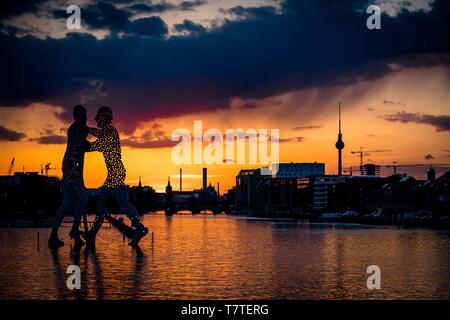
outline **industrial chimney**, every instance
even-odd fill
[[[207,168],[203,168],[203,189],[206,189],[207,185]]]
[[[430,168],[427,172],[427,180],[430,181],[434,181],[436,178],[436,172],[435,170],[431,165]]]

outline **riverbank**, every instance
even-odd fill
[[[430,219],[398,219],[398,217],[378,216],[334,216],[326,218],[317,214],[296,214],[292,213],[276,214],[258,213],[254,211],[244,214],[230,214],[236,216],[247,216],[257,218],[272,218],[270,219],[283,218],[300,219],[312,222],[323,222],[348,223],[365,225],[384,226],[390,226],[410,228],[422,228],[442,230],[450,230],[450,219],[428,218]]]
[[[49,218],[47,218],[38,220],[29,218],[15,219],[0,219],[0,228],[51,228],[53,219],[53,217]]]
[[[357,217],[342,217],[338,218],[332,218],[326,219],[320,218],[310,219],[310,221],[319,222],[330,222],[347,223],[364,224],[369,225],[392,226],[408,228],[429,228],[439,230],[450,230],[450,223],[447,219],[447,221],[439,219],[430,219],[401,221],[397,222],[392,219],[387,218]]]

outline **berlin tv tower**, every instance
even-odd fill
[[[341,126],[341,112],[340,101],[339,104],[339,128],[338,139],[335,145],[338,150],[338,175],[341,176],[342,174],[342,149],[344,149],[345,145],[342,139]]]

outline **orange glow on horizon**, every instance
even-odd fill
[[[383,115],[402,111],[440,115],[448,114],[450,73],[448,68],[434,68],[403,71],[372,82],[365,82],[346,87],[337,87],[329,89],[311,89],[281,95],[268,100],[281,102],[257,108],[241,109],[239,105],[246,101],[234,100],[231,108],[191,115],[142,122],[133,134],[139,136],[155,123],[161,124],[168,137],[175,128],[186,128],[192,132],[194,120],[203,120],[203,129],[217,128],[223,132],[228,128],[280,129],[280,138],[291,138],[302,137],[300,143],[294,139],[290,142],[280,143],[280,162],[325,162],[327,173],[337,173],[337,151],[334,146],[337,138],[337,102],[342,100],[342,129],[345,146],[343,153],[343,168],[359,165],[359,158],[352,155],[350,151],[357,150],[362,146],[366,149],[388,149],[392,152],[374,153],[366,157],[366,161],[386,165],[396,161],[400,163],[448,164],[450,155],[442,150],[450,150],[448,131],[439,132],[431,125],[410,123],[390,122],[383,119]],[[61,176],[61,166],[65,145],[46,145],[27,140],[40,135],[43,129],[51,128],[62,136],[68,124],[60,121],[51,111],[61,112],[62,108],[43,105],[35,105],[25,108],[3,108],[0,125],[25,133],[27,138],[17,142],[0,142],[0,174],[5,174],[13,157],[15,158],[15,171],[40,171],[40,166],[50,162],[53,169],[49,174]],[[205,165],[176,165],[171,162],[171,148],[140,149],[122,146],[122,156],[127,171],[126,184],[137,185],[140,176],[144,185],[149,185],[158,191],[163,191],[167,183],[167,177],[172,176],[173,189],[178,191],[178,178],[173,179],[181,166],[185,175],[183,182],[183,190],[190,190],[201,187],[201,168]],[[261,166],[245,166],[224,164],[208,166],[209,181],[215,187],[219,181],[221,193],[235,185],[235,175],[242,169],[256,168]],[[85,184],[89,189],[101,186],[106,176],[106,169],[100,153],[87,153],[85,159]],[[427,162],[423,157],[427,154],[432,154],[434,159]],[[431,79],[427,84],[423,84],[423,78]],[[294,128],[313,126],[299,131]],[[386,101],[397,101],[398,103],[386,103]],[[128,137],[122,133],[121,140]]]

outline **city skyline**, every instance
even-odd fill
[[[280,162],[325,162],[327,174],[338,174],[337,152],[332,142],[333,136],[336,137],[337,123],[337,117],[335,113],[328,126],[310,125],[304,126],[305,137],[299,141],[293,137],[291,141],[283,142],[283,135],[280,140]],[[170,158],[171,146],[147,149],[143,148],[131,148],[123,144],[125,162],[127,166],[127,185],[137,185],[139,176],[145,185],[150,185],[160,192],[165,189],[167,175],[177,180],[179,165],[167,163]],[[15,158],[15,171],[20,173],[25,165],[25,171],[35,171],[40,172],[44,163],[51,163],[51,168],[57,169],[49,171],[49,175],[56,175],[61,177],[60,166],[65,146],[58,144],[40,144],[33,141],[9,142],[1,142],[6,148],[0,157],[3,165],[2,174],[6,174],[12,158]],[[446,158],[448,158],[445,143],[440,146],[434,146],[435,153],[418,152],[413,159],[396,157],[394,150],[371,155],[365,157],[366,162],[376,163],[382,166],[382,175],[388,175],[393,173],[393,169],[385,167],[395,162],[399,165],[411,163],[412,167],[404,167],[400,173],[408,173],[418,178],[425,178],[429,166],[433,165],[437,167],[438,175],[448,170]],[[375,140],[375,136],[361,138],[355,137],[360,143],[352,143],[351,138],[355,136],[347,122],[344,115],[344,125],[347,145],[343,153],[343,170],[349,175],[349,167],[353,168],[354,175],[359,165],[359,157],[350,153],[354,150],[359,150],[361,146],[366,150],[382,148],[389,148],[393,144],[368,143]],[[215,186],[219,181],[223,186],[224,191],[234,186],[234,178],[241,169],[251,169],[259,167],[251,164],[242,165],[232,164],[208,165],[210,171],[209,181]],[[101,154],[87,154],[86,155],[86,167],[85,180],[88,188],[95,188],[102,183],[106,174],[106,170],[102,164]],[[201,169],[205,164],[196,165],[181,165],[184,170],[184,182],[186,187],[192,190],[201,186]],[[335,130],[324,139],[309,137],[315,140],[316,147],[305,151],[312,156],[308,158],[292,148],[301,148],[306,144],[308,135],[314,132],[327,132]],[[35,145],[39,151],[37,158],[42,160],[32,161],[28,154],[26,162],[19,157],[21,153],[12,151],[25,145]],[[144,163],[149,161],[151,166],[156,166],[160,158],[165,164],[164,168],[154,168],[161,172],[157,174],[147,173],[152,171]],[[432,126],[417,125],[421,130],[428,131],[428,135],[434,134],[444,136],[446,132],[436,132]],[[324,158],[314,158],[314,154],[322,154]],[[52,154],[52,158],[48,157],[48,150]],[[135,154],[147,154],[145,157]],[[420,163],[424,166],[413,166]],[[433,155],[427,159],[426,155]],[[45,153],[45,157],[40,153]]]

